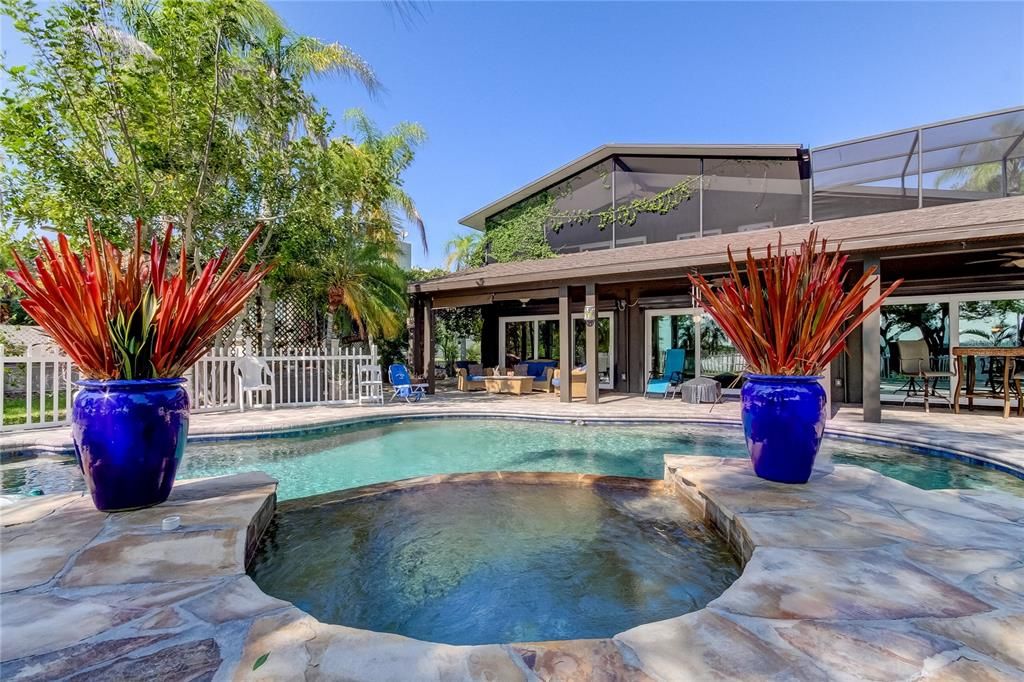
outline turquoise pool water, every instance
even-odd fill
[[[698,425],[595,425],[577,426],[561,423],[474,419],[437,419],[342,428],[313,435],[189,444],[179,478],[222,475],[259,469],[280,480],[279,499],[290,499],[373,483],[431,474],[495,470],[575,472],[658,478],[662,477],[664,453],[746,457],[741,429]],[[862,465],[921,488],[993,488],[1024,495],[1024,481],[1009,474],[953,460],[893,448],[825,438],[823,449],[836,462]],[[40,458],[0,465],[3,493],[54,492],[82,488],[81,476],[71,458]]]
[[[470,644],[606,637],[643,623],[669,618],[699,609],[721,594],[739,576],[739,564],[722,539],[693,518],[682,502],[673,496],[606,486],[594,487],[536,483],[452,483],[347,501],[301,500],[282,504],[249,570],[264,592],[291,602],[320,621],[451,644]]]

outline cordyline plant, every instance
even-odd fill
[[[93,379],[141,379],[181,377],[213,344],[216,336],[242,309],[245,302],[271,267],[260,263],[241,271],[245,253],[262,229],[258,226],[229,261],[227,248],[197,272],[191,269],[183,244],[175,267],[169,266],[173,226],[169,223],[161,243],[154,236],[147,255],[143,251],[142,222],[137,220],[132,251],[127,255],[95,233],[88,220],[89,248],[81,255],[73,253],[65,235],[59,234],[55,245],[43,237],[34,273],[15,252],[16,269],[7,273],[26,296],[19,303],[71,358],[85,377]]]
[[[845,287],[847,256],[828,251],[827,240],[818,241],[816,229],[812,231],[797,253],[783,253],[781,233],[775,253],[769,243],[766,258],[757,259],[747,250],[744,278],[730,249],[728,253],[730,272],[717,287],[700,274],[687,275],[702,299],[700,304],[720,326],[746,360],[752,372],[767,375],[811,376],[820,374],[844,348],[846,339],[904,280],[895,281],[871,304],[861,311],[862,304],[874,282],[875,268],[868,268],[852,286]]]

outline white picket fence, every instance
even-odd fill
[[[74,384],[81,375],[68,357],[63,354],[30,352],[15,356],[5,355],[4,346],[0,348],[0,431],[8,431],[54,427],[69,423]],[[363,368],[377,367],[379,362],[376,346],[371,344],[369,348],[335,347],[327,349],[305,348],[277,350],[274,355],[256,357],[266,362],[271,373],[276,405],[327,405],[357,403],[360,392],[360,377],[365,375]],[[239,408],[239,384],[235,366],[238,355],[235,348],[213,350],[188,371],[186,378],[193,412],[210,412]],[[256,406],[261,405],[260,395],[256,394]]]

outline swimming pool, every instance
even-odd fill
[[[741,429],[726,426],[686,424],[584,425],[519,420],[446,418],[405,420],[382,424],[341,427],[306,435],[189,444],[179,478],[214,476],[261,469],[279,481],[279,499],[286,500],[374,483],[430,474],[496,470],[587,473],[652,478],[662,478],[664,454],[680,454],[747,457]],[[821,449],[824,455],[830,454],[835,462],[861,465],[921,488],[980,488],[997,489],[1024,495],[1024,480],[1003,472],[946,458],[930,456],[902,449],[826,438]],[[83,488],[81,474],[70,457],[43,457],[0,464],[0,485],[4,494],[40,491],[47,494]]]

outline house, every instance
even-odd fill
[[[521,240],[525,252],[548,251],[551,257],[488,264],[409,286],[414,299],[412,344],[415,370],[432,377],[433,309],[480,305],[484,322],[481,344],[484,365],[506,367],[526,359],[557,359],[564,377],[572,367],[586,366],[587,401],[598,402],[600,389],[639,394],[668,348],[686,348],[686,376],[712,376],[730,386],[743,363],[715,323],[700,312],[685,273],[724,274],[728,250],[762,255],[768,242],[795,248],[813,228],[848,255],[854,275],[873,265],[881,275],[880,288],[902,276],[906,280],[900,290],[850,338],[849,352],[832,363],[829,379],[833,403],[863,403],[865,419],[880,420],[881,403],[906,399],[905,377],[899,372],[899,340],[926,339],[934,368],[950,367],[951,346],[1020,343],[1024,299],[1024,106],[809,149],[797,144],[745,145],[606,144],[466,216],[461,223],[485,232],[505,250],[488,260],[505,259]]]

